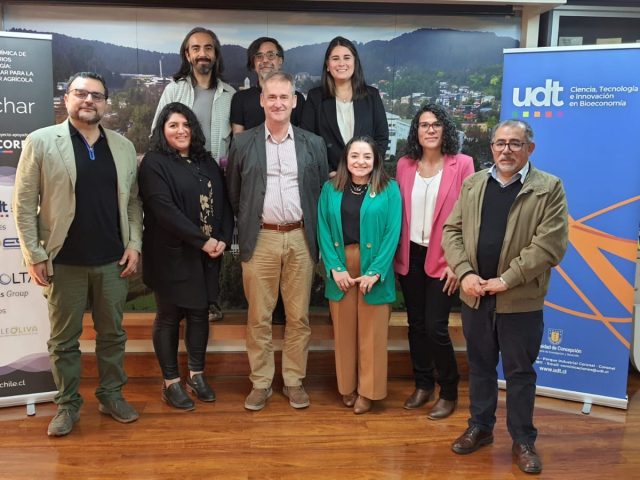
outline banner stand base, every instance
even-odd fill
[[[628,409],[628,397],[620,398],[589,394],[584,392],[578,392],[541,386],[536,386],[536,395],[551,397],[565,400],[569,400],[584,403],[582,414],[589,403],[588,412],[590,412],[592,403],[595,404],[610,407],[624,409]],[[506,384],[505,380],[498,380],[498,386],[501,390],[506,388]]]
[[[29,416],[35,415],[35,403],[52,402],[55,396],[59,392],[55,391],[51,391],[49,392],[41,392],[29,394],[19,395],[8,397],[0,397],[0,407],[7,407],[25,405]]]

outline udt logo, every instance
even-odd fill
[[[9,217],[10,208],[8,203],[3,200],[0,200],[0,217],[5,217],[5,218]]]
[[[544,87],[535,87],[537,88],[527,87],[525,90],[523,100],[520,99],[520,88],[518,87],[513,89],[513,104],[517,107],[552,107],[550,106],[560,107],[564,105],[564,101],[559,99],[559,94],[565,89],[560,86],[559,81],[554,81],[550,79],[546,79]]]

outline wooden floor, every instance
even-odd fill
[[[468,384],[465,378],[461,385],[461,399],[458,411],[448,419],[434,423],[426,419],[425,410],[407,411],[400,407],[413,388],[409,378],[390,378],[388,398],[377,405],[371,413],[357,417],[343,406],[335,390],[335,378],[331,375],[316,375],[307,379],[306,386],[313,402],[310,408],[298,411],[291,408],[281,393],[279,382],[266,408],[260,412],[246,412],[242,406],[250,384],[244,375],[215,378],[218,400],[212,404],[198,403],[194,412],[178,412],[161,403],[159,379],[153,378],[132,378],[126,389],[126,396],[141,413],[141,419],[134,424],[122,425],[99,413],[93,393],[96,378],[83,379],[82,390],[85,400],[80,421],[68,437],[53,439],[46,437],[47,424],[56,410],[53,404],[38,404],[36,417],[25,417],[25,407],[0,408],[0,479],[7,479],[237,479],[412,479],[416,478],[453,479],[502,479],[527,477],[513,466],[504,418],[504,399],[501,393],[494,444],[466,457],[450,452],[450,442],[466,428]],[[541,478],[564,479],[640,479],[640,375],[634,372],[629,379],[629,411],[595,406],[589,416],[580,413],[581,404],[538,396],[535,423],[539,430],[538,449],[545,464]]]

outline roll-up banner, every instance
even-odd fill
[[[501,117],[526,120],[533,127],[536,148],[530,159],[534,165],[561,178],[566,189],[569,211],[569,248],[561,264],[553,270],[544,310],[545,329],[536,368],[538,374],[537,393],[581,402],[623,408],[627,407],[627,380],[631,340],[638,233],[640,218],[640,151],[637,132],[640,113],[640,46],[633,45],[599,46],[505,50]]]
[[[22,143],[28,134],[36,129],[54,124],[52,71],[51,36],[0,32],[0,274],[0,406],[20,405],[52,400],[57,390],[50,369],[47,348],[47,342],[50,330],[46,303],[40,287],[32,283],[27,270],[22,261],[11,205],[16,168],[21,152]]]

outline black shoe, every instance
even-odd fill
[[[162,398],[166,403],[175,408],[187,411],[195,409],[195,405],[192,399],[188,395],[181,383],[182,382],[175,382],[167,387],[163,382],[162,393]]]
[[[529,444],[514,443],[512,449],[512,454],[517,465],[523,472],[535,474],[542,472],[542,463],[538,455],[534,446]]]
[[[210,322],[214,322],[222,320],[224,317],[224,315],[220,307],[217,303],[213,303],[209,305],[209,310],[208,321]]]
[[[428,402],[433,398],[434,390],[433,388],[430,389],[416,388],[412,394],[407,398],[404,404],[403,408],[410,410],[420,408]]]
[[[493,442],[493,436],[492,432],[483,431],[479,427],[474,425],[475,426],[468,427],[464,433],[452,444],[452,450],[458,454],[468,454],[473,452],[480,448],[481,446],[489,444]]]
[[[427,416],[428,419],[433,420],[438,420],[446,418],[452,414],[455,410],[457,402],[456,400],[450,400],[439,398],[434,405]]]
[[[211,402],[215,401],[216,397],[215,392],[211,388],[207,382],[203,374],[195,374],[186,380],[187,389],[194,393],[200,401],[207,402]]]

